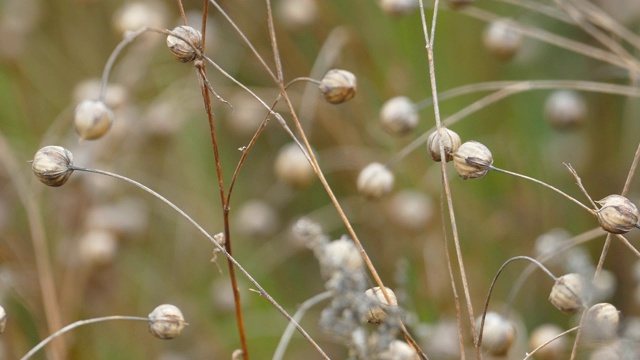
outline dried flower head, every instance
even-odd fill
[[[535,359],[542,360],[559,360],[564,359],[567,346],[567,341],[565,337],[560,337],[549,343],[535,352]],[[552,324],[544,324],[537,327],[531,334],[529,338],[529,349],[533,350],[562,333],[562,329],[556,325]]]
[[[354,74],[348,71],[339,69],[332,69],[327,72],[319,84],[319,88],[327,102],[334,104],[340,104],[353,98],[356,94],[357,82]]]
[[[566,90],[559,90],[552,93],[546,100],[544,110],[545,117],[548,123],[560,130],[568,130],[573,129],[581,125],[586,121],[587,115],[587,107],[586,102],[580,94],[574,91]]]
[[[502,356],[506,354],[514,342],[516,333],[515,326],[507,319],[495,312],[487,312],[485,319],[482,342],[482,348],[494,356]],[[481,322],[481,318],[478,318],[476,327],[480,328]]]
[[[192,27],[183,25],[175,28],[170,32],[177,36],[168,35],[166,41],[167,46],[171,52],[178,61],[186,63],[195,60],[202,48],[202,36],[200,32]]]
[[[470,179],[479,178],[485,176],[493,162],[492,154],[488,148],[482,144],[476,141],[469,141],[462,144],[453,154],[453,161],[455,170],[462,179]]]
[[[548,300],[558,309],[569,314],[573,314],[584,307],[584,301],[586,293],[586,282],[582,275],[575,273],[569,273],[558,278],[553,286]]]
[[[109,107],[101,100],[85,100],[80,103],[77,106],[74,113],[74,127],[79,136],[84,140],[94,140],[100,138],[106,134],[111,127],[114,117],[113,113]]]
[[[46,185],[56,187],[61,186],[66,182],[73,172],[72,164],[73,158],[72,153],[68,150],[59,146],[45,146],[36,153],[32,162],[32,170],[37,178]]]
[[[510,19],[500,19],[490,23],[485,30],[483,36],[483,41],[485,46],[489,52],[499,59],[505,61],[509,60],[514,57],[521,47],[522,43],[522,34],[515,29],[516,23]]]
[[[391,99],[384,103],[380,112],[380,119],[382,128],[389,134],[398,136],[405,135],[414,130],[418,123],[418,114],[414,104],[409,98],[403,96],[399,96]]]
[[[384,13],[390,16],[402,16],[410,14],[415,11],[419,4],[417,0],[380,0],[380,6]]]
[[[389,193],[392,189],[394,184],[394,176],[387,166],[375,162],[366,166],[360,173],[357,179],[357,187],[360,194],[370,199],[378,199]]]
[[[604,230],[614,234],[624,234],[638,226],[638,222],[640,215],[636,206],[629,200],[627,198],[620,195],[610,195],[596,202],[602,206],[596,213],[597,218],[601,226]]]
[[[378,324],[383,323],[387,315],[386,309],[393,307],[398,307],[397,298],[394,292],[390,288],[386,288],[387,295],[389,295],[391,302],[387,301],[380,287],[376,287],[365,290],[365,294],[369,299],[373,300],[373,303],[378,304],[370,308],[366,315],[367,322],[374,324]]]
[[[183,314],[178,307],[168,304],[164,304],[155,308],[149,315],[149,331],[156,337],[162,339],[172,339],[180,335],[185,326],[188,325],[184,320]]]
[[[315,173],[304,152],[300,149],[296,143],[290,143],[283,146],[279,151],[274,164],[275,176],[281,181],[292,187],[297,188],[309,185],[315,177]]]
[[[600,303],[592,306],[588,309],[582,326],[584,336],[591,342],[604,342],[616,339],[619,322],[619,312],[614,305],[607,303]]]
[[[457,133],[443,126],[441,129],[443,136],[442,136],[446,162],[453,160],[452,154],[458,150],[461,145],[461,138]],[[429,135],[427,142],[427,150],[430,156],[434,161],[439,162],[441,161],[440,145],[440,137],[438,131],[436,130]]]

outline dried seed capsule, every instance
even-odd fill
[[[155,308],[149,315],[149,331],[156,337],[162,339],[172,339],[180,335],[186,324],[183,315],[178,307],[168,304],[164,304]]]
[[[186,63],[195,60],[198,55],[198,53],[202,48],[202,36],[199,31],[189,26],[178,26],[171,31],[175,36],[171,35],[167,36],[166,42],[167,46],[171,52],[178,61]]]
[[[601,226],[604,230],[614,234],[623,234],[638,226],[638,222],[640,215],[636,206],[629,200],[627,198],[620,195],[610,195],[596,202],[602,206],[596,213],[597,218]]]
[[[581,125],[586,121],[587,115],[587,106],[583,97],[578,93],[574,91],[564,90],[559,90],[552,93],[546,100],[544,110],[545,117],[548,123],[560,130],[568,130],[573,129]]]
[[[112,22],[114,27],[120,34],[124,34],[128,31],[135,31],[145,26],[159,28],[164,27],[166,16],[166,10],[162,3],[152,2],[145,2],[138,1],[134,2],[128,2],[122,5],[116,12]],[[146,37],[149,39],[153,39],[153,37]]]
[[[416,352],[410,345],[403,341],[397,340],[392,340],[389,344],[388,348],[384,351],[380,352],[376,358],[382,360],[416,360],[420,359]]]
[[[580,274],[574,273],[570,273],[558,278],[553,286],[548,300],[559,310],[569,314],[573,314],[584,307],[584,301],[586,290],[586,286],[584,278]]]
[[[339,104],[349,100],[355,96],[357,84],[355,75],[348,71],[337,69],[333,69],[328,71],[319,84],[319,88],[327,102],[334,104]]]
[[[107,265],[112,263],[116,256],[118,248],[118,243],[116,235],[112,231],[99,229],[95,229],[89,231],[82,236],[79,241],[78,246],[79,255],[82,262],[90,266],[94,266],[98,267]]]
[[[543,347],[536,351],[534,357],[539,360],[559,360],[564,359],[567,346],[567,341],[565,337],[561,337],[554,340]],[[534,350],[540,346],[563,332],[561,328],[553,324],[543,324],[535,329],[532,333],[529,339],[529,346],[530,350]]]
[[[387,295],[389,295],[391,302],[387,301],[380,287],[375,287],[369,289],[365,291],[365,295],[379,305],[371,307],[366,315],[367,322],[374,324],[379,324],[385,321],[387,313],[386,309],[393,307],[398,307],[397,298],[394,292],[390,288],[386,288]]]
[[[615,339],[619,323],[619,312],[616,307],[608,303],[600,303],[592,306],[587,310],[586,316],[582,326],[583,333],[586,339],[593,341],[609,341]]]
[[[79,136],[84,140],[95,140],[105,135],[111,127],[114,117],[113,113],[107,105],[102,100],[83,100],[76,108],[74,114],[74,123],[75,129]]]
[[[494,356],[502,356],[506,354],[512,345],[516,334],[515,326],[507,319],[495,312],[487,312],[485,319],[482,342],[482,348]],[[476,327],[480,328],[481,322],[481,317],[477,319]]]
[[[303,151],[294,143],[289,143],[280,149],[275,161],[274,166],[276,177],[281,181],[292,187],[298,188],[309,185],[314,180],[315,174],[313,168],[306,157]]]
[[[37,178],[46,185],[56,187],[61,186],[66,182],[73,172],[72,164],[73,158],[72,153],[68,150],[59,146],[47,146],[42,148],[36,153],[32,162],[32,170]]]
[[[274,234],[278,226],[278,216],[276,210],[267,202],[255,199],[242,203],[237,211],[236,222],[238,225],[238,231],[250,237],[267,237]]]
[[[363,259],[353,241],[347,238],[342,238],[330,242],[325,246],[321,253],[321,257],[320,262],[323,266],[323,272],[325,276],[330,277],[334,272],[342,270],[351,271],[355,271],[361,269],[363,266]]]
[[[457,133],[445,127],[442,127],[443,140],[443,144],[445,153],[446,162],[453,160],[452,154],[458,150],[461,144],[461,139]],[[427,142],[427,149],[431,158],[437,162],[441,161],[440,147],[439,146],[440,141],[440,137],[437,130],[429,135]]]
[[[391,191],[394,184],[394,175],[385,165],[375,162],[366,166],[360,173],[357,179],[357,187],[360,194],[370,199],[379,199]]]
[[[380,7],[387,15],[392,16],[402,16],[411,14],[418,6],[419,4],[417,0],[380,0]]]
[[[277,3],[276,12],[279,18],[281,24],[290,29],[299,29],[313,24],[318,19],[318,5],[316,0],[282,0]]]
[[[480,143],[475,141],[469,141],[462,144],[453,154],[453,159],[454,167],[459,176],[463,179],[469,179],[480,178],[487,174],[489,168],[493,162],[492,154],[487,147]]]
[[[416,190],[402,190],[394,195],[390,201],[387,210],[388,215],[391,221],[403,228],[403,230],[414,231],[424,230],[428,222],[432,218],[434,211],[433,201],[425,194]]]
[[[507,19],[500,19],[490,23],[485,30],[483,36],[483,41],[485,46],[489,52],[499,59],[505,61],[509,60],[514,57],[521,47],[522,43],[522,34],[514,28],[517,24],[513,20]]]
[[[7,315],[5,310],[1,305],[0,308],[0,333],[1,335],[4,331],[6,326],[7,319]]]
[[[418,114],[412,101],[408,97],[400,96],[388,100],[382,107],[380,113],[380,119],[383,130],[392,135],[398,135],[398,136],[407,134],[415,129],[418,123]]]

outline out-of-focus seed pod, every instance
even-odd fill
[[[281,23],[282,24],[290,29],[297,29],[306,27],[314,23],[318,17],[318,6],[316,0],[282,0],[277,3],[276,13]]]
[[[83,263],[92,266],[104,266],[112,263],[116,256],[118,245],[117,238],[113,232],[106,230],[97,230],[90,230],[81,237],[79,241],[79,256]]]
[[[124,3],[115,13],[112,23],[114,27],[120,34],[124,34],[128,31],[135,31],[145,27],[164,28],[166,20],[166,10],[160,2],[138,1]],[[150,36],[149,38],[154,38]]]
[[[380,112],[380,120],[383,130],[392,135],[400,136],[408,134],[416,128],[419,119],[417,111],[413,102],[408,97],[400,96],[391,99],[384,103]]]
[[[37,151],[32,162],[32,170],[36,177],[43,183],[49,186],[56,187],[62,186],[66,182],[73,172],[72,165],[73,157],[71,151],[59,146],[46,146]]]
[[[608,303],[600,303],[592,306],[588,309],[584,320],[582,324],[582,332],[586,339],[595,342],[605,342],[610,341],[616,338],[619,322],[619,312],[616,307]]]
[[[566,90],[559,90],[552,93],[547,99],[545,103],[544,112],[547,122],[555,128],[561,130],[569,130],[577,128],[585,122],[587,117],[587,107],[586,102],[580,94],[574,91]]]
[[[398,307],[397,298],[394,292],[390,288],[386,288],[387,295],[389,295],[391,302],[387,301],[380,287],[375,287],[369,289],[365,291],[365,295],[372,300],[378,304],[369,309],[366,315],[367,322],[374,324],[381,324],[386,319],[387,313],[386,309],[393,307]]]
[[[503,356],[509,351],[515,339],[516,332],[515,327],[509,320],[494,312],[487,312],[485,319],[482,341],[482,348],[494,356]],[[481,317],[477,319],[476,325],[479,330],[481,323]]]
[[[584,307],[584,301],[586,290],[586,285],[585,280],[582,275],[575,273],[569,273],[558,278],[553,286],[548,300],[559,310],[569,314],[573,314]]]
[[[170,51],[177,60],[184,63],[195,60],[198,55],[198,53],[202,48],[202,36],[200,32],[192,27],[183,25],[175,28],[170,32],[177,36],[169,35],[167,36],[166,43]]]
[[[486,146],[476,141],[469,141],[461,144],[457,151],[453,153],[453,161],[455,170],[462,179],[473,179],[485,176],[493,162],[492,154]]]
[[[74,127],[79,136],[84,140],[93,140],[103,137],[109,130],[113,122],[114,116],[110,108],[101,100],[85,100],[80,103],[77,106],[74,113]]]
[[[416,190],[403,190],[393,195],[389,203],[388,210],[389,218],[395,223],[399,225],[404,229],[412,231],[416,231],[424,229],[428,221],[432,218],[434,211],[433,201],[425,194]]]
[[[235,219],[238,226],[238,231],[252,237],[266,237],[271,235],[277,230],[278,218],[277,213],[271,205],[264,201],[255,199],[243,203],[237,211],[237,214]]]
[[[610,195],[596,202],[602,206],[596,213],[597,218],[602,228],[606,231],[615,234],[623,234],[638,226],[638,222],[640,215],[636,206],[629,200],[627,198],[620,195]]]
[[[180,335],[182,331],[187,324],[184,320],[184,316],[178,307],[168,304],[164,304],[155,308],[149,315],[149,330],[151,334],[160,339],[172,339]]]
[[[384,13],[390,16],[403,16],[408,15],[415,11],[419,4],[417,0],[380,0],[379,4]]]
[[[538,360],[560,360],[565,359],[565,354],[567,347],[567,341],[565,337],[559,337],[538,350],[534,353],[534,358]],[[536,328],[531,334],[529,338],[529,349],[531,351],[557,336],[563,332],[561,328],[553,324],[543,324]]]
[[[294,143],[289,143],[281,148],[275,160],[274,167],[276,177],[281,181],[292,187],[297,188],[303,187],[309,185],[315,177],[315,173],[311,165],[302,150]]]
[[[127,103],[129,96],[127,88],[121,84],[108,83],[104,95],[104,102],[109,109],[116,110],[122,108]],[[82,81],[75,86],[73,92],[73,98],[76,103],[80,103],[85,99],[92,99],[99,98],[100,96],[102,86],[100,79],[88,79],[83,81]]]
[[[475,2],[475,0],[446,0],[446,3],[450,8],[455,9],[459,9],[469,5]]]
[[[5,310],[1,305],[0,308],[0,333],[1,335],[4,331],[6,326],[7,319],[7,315]]]
[[[331,276],[334,272],[342,270],[351,271],[362,269],[363,265],[362,257],[359,252],[353,241],[347,238],[343,238],[329,242],[326,246],[325,246],[321,254],[322,258],[320,262],[324,266],[323,271],[327,276]]]
[[[394,175],[389,169],[389,168],[382,164],[374,162],[366,166],[359,174],[357,181],[358,192],[362,195],[370,199],[378,199],[389,193],[392,189],[394,184]]]
[[[497,58],[503,61],[507,61],[513,58],[521,48],[522,44],[522,34],[514,28],[517,24],[512,19],[500,19],[490,23],[485,30],[483,36],[483,41],[487,50]]]
[[[445,158],[446,162],[453,160],[453,154],[458,150],[461,145],[461,139],[459,135],[455,132],[445,127],[442,127],[443,140],[443,144],[445,153]],[[439,146],[440,141],[440,137],[437,130],[429,135],[427,142],[427,150],[430,156],[434,161],[439,162],[441,161],[440,147]]]
[[[339,69],[332,69],[327,72],[319,84],[319,88],[323,95],[326,101],[332,104],[340,104],[353,98],[356,94],[357,82],[354,74],[348,71]]]
[[[392,340],[389,344],[387,349],[377,354],[376,359],[385,360],[419,360],[420,358],[414,349],[410,345],[403,341],[397,340]]]

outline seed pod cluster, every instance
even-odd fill
[[[400,136],[408,134],[416,128],[419,118],[414,103],[408,98],[403,96],[399,96],[391,99],[386,102],[383,105],[380,112],[380,120],[383,130],[392,135]]]
[[[446,162],[453,160],[453,155],[459,148],[461,144],[461,138],[457,133],[443,126],[441,129]],[[439,162],[441,161],[440,146],[440,137],[438,131],[436,130],[429,135],[427,142],[427,149],[430,156],[434,161]]]
[[[387,311],[385,309],[392,307],[398,307],[397,298],[394,292],[389,288],[385,288],[391,302],[387,301],[380,287],[375,287],[369,289],[365,291],[365,295],[379,305],[371,307],[367,313],[366,318],[367,322],[374,324],[381,324],[385,319],[387,315]]]
[[[74,113],[74,127],[79,136],[84,140],[94,140],[100,138],[106,134],[111,127],[114,117],[113,113],[109,107],[101,100],[85,100],[78,104]]]
[[[500,19],[490,23],[485,30],[483,36],[483,41],[486,49],[497,58],[503,61],[507,61],[513,58],[521,48],[522,44],[522,34],[514,28],[516,24],[512,19]]]
[[[349,71],[338,69],[332,69],[327,72],[319,84],[319,88],[326,101],[332,104],[339,104],[347,101],[353,98],[356,93],[357,83],[355,75]]]
[[[37,151],[32,162],[32,170],[36,177],[43,183],[49,186],[56,187],[62,186],[66,182],[73,172],[72,164],[73,160],[73,154],[68,150],[59,146],[46,146]]]
[[[168,304],[164,304],[155,308],[149,315],[149,330],[151,334],[160,339],[166,340],[167,339],[172,339],[180,335],[182,331],[187,324],[184,320],[184,316],[178,307]]]
[[[189,26],[178,26],[171,31],[172,35],[168,35],[166,39],[166,44],[170,51],[177,60],[184,63],[193,61],[199,56],[198,52],[202,50],[202,36],[199,31]]]
[[[584,301],[586,290],[586,282],[582,275],[575,273],[569,273],[558,278],[553,286],[548,300],[558,309],[563,312],[570,314],[576,313],[576,312],[584,307]]]
[[[357,187],[360,194],[370,199],[379,199],[390,192],[392,190],[394,183],[394,176],[387,166],[375,162],[366,166],[359,174],[357,180]]]
[[[493,162],[492,154],[488,148],[482,144],[476,141],[467,141],[461,145],[453,154],[453,161],[457,174],[463,179],[470,179],[479,178],[485,176]]]
[[[503,356],[508,352],[514,342],[516,333],[515,326],[507,319],[506,319],[496,312],[487,312],[485,319],[482,342],[482,348],[494,356]],[[481,318],[478,318],[476,326],[480,329],[481,322]]]
[[[610,195],[596,202],[602,206],[596,213],[597,218],[602,228],[606,231],[615,234],[623,234],[628,232],[637,226],[640,215],[636,206],[628,199],[620,195]]]

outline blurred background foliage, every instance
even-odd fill
[[[1,340],[0,358],[16,359],[49,333],[32,239],[35,220],[25,209],[25,201],[35,201],[43,230],[62,323],[108,315],[146,315],[158,304],[171,303],[181,308],[189,324],[182,337],[165,342],[148,335],[145,324],[116,322],[84,327],[64,337],[69,359],[225,359],[239,346],[225,260],[212,263],[212,246],[185,221],[155,199],[127,184],[93,174],[77,173],[62,188],[46,188],[34,179],[27,161],[43,145],[61,145],[71,150],[78,165],[112,171],[136,179],[175,202],[213,234],[222,230],[222,216],[208,128],[193,67],[176,62],[165,48],[163,35],[148,33],[129,46],[115,64],[106,98],[117,115],[111,133],[98,141],[79,141],[72,124],[73,109],[80,100],[96,97],[96,86],[107,59],[122,37],[126,9],[137,2],[86,0],[0,0],[0,132],[6,146],[0,171],[0,301],[10,318]],[[349,70],[358,77],[358,93],[354,100],[338,107],[323,102],[315,85],[294,84],[289,90],[331,185],[385,282],[399,293],[411,329],[424,345],[436,324],[456,317],[444,253],[444,241],[439,203],[441,198],[440,166],[430,160],[423,145],[394,166],[395,191],[377,202],[359,197],[355,184],[358,171],[371,161],[385,162],[435,124],[432,107],[422,109],[416,132],[403,137],[391,137],[381,129],[378,118],[381,105],[391,97],[403,95],[417,103],[430,96],[427,59],[419,12],[402,17],[388,17],[374,1],[310,0],[273,0],[277,35],[286,79],[310,75],[318,79],[331,67]],[[638,142],[640,107],[637,99],[585,92],[589,117],[582,127],[571,131],[557,131],[544,120],[544,102],[550,90],[523,92],[478,111],[452,127],[464,140],[479,140],[492,150],[496,166],[542,179],[583,201],[583,197],[562,161],[573,164],[594,200],[621,191]],[[317,180],[302,189],[291,188],[274,176],[273,165],[279,149],[291,140],[273,119],[251,152],[241,172],[231,204],[234,255],[288,311],[293,312],[302,301],[324,290],[314,255],[290,237],[290,225],[301,216],[311,216],[335,239],[347,232]],[[535,256],[535,239],[557,227],[576,235],[598,226],[595,220],[576,205],[533,183],[494,172],[479,180],[461,181],[449,166],[454,207],[475,311],[480,312],[493,274],[506,259],[518,255]],[[439,91],[488,80],[573,79],[630,84],[628,74],[581,55],[527,38],[517,56],[505,64],[484,49],[481,36],[486,24],[442,4],[435,41],[435,64]],[[264,113],[256,102],[211,67],[208,75],[216,91],[234,107],[213,100],[225,176],[229,179],[241,154],[237,149],[247,144]],[[269,103],[278,95],[270,78],[222,16],[210,8],[206,54]],[[244,313],[253,358],[269,358],[287,322],[241,278]],[[521,321],[519,342],[537,325],[550,321],[566,329],[576,320],[558,312],[546,301],[552,281],[537,273],[529,279],[512,307]],[[615,240],[604,266],[618,278],[611,300],[626,317],[640,316],[633,254]],[[220,2],[268,63],[273,64],[263,1],[236,0]],[[482,0],[477,7],[583,42],[599,46],[583,31],[505,2]],[[146,8],[144,19],[168,30],[181,23],[175,1],[140,1]],[[301,323],[333,358],[346,358],[346,350],[317,327],[320,308],[313,309]],[[515,263],[503,274],[494,293],[495,307],[504,302],[524,265]],[[618,11],[634,2],[610,1],[609,11],[637,34],[640,15],[638,8]],[[450,115],[481,97],[476,93],[441,102],[442,117]],[[320,358],[301,337],[295,337],[285,358]],[[594,264],[601,251],[604,235],[580,247]],[[199,28],[201,2],[188,1],[184,4],[192,26]],[[403,214],[407,199],[421,198],[417,209]],[[108,243],[107,250],[92,249],[92,237]],[[406,225],[406,217],[418,216],[418,225]],[[627,239],[637,245],[638,233],[630,232]],[[638,201],[636,180],[629,197]],[[551,269],[559,275],[565,270],[558,264]],[[14,169],[5,166],[10,159],[20,166]],[[29,190],[21,195],[17,182]],[[284,107],[276,107],[289,120]]]

